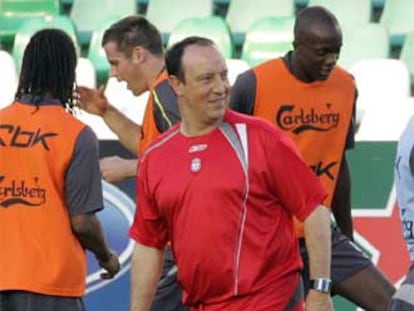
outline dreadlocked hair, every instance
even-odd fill
[[[73,99],[73,91],[75,84],[77,57],[76,50],[73,42],[69,36],[63,31],[58,29],[43,29],[33,35],[24,52],[18,87],[14,98],[17,100],[26,94],[43,98],[48,97],[59,99],[64,107],[71,113],[73,113],[74,102]]]

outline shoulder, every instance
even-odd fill
[[[331,75],[333,78],[342,80],[352,84],[353,86],[355,83],[355,82],[354,78],[351,73],[350,73],[341,67],[337,65],[338,66],[335,66],[331,74]]]
[[[279,58],[272,59],[264,62],[260,64],[253,68],[252,69],[252,70],[256,76],[260,76],[268,74],[270,72],[274,73],[275,72],[284,67],[284,63],[282,57],[277,57]]]
[[[99,143],[96,135],[92,129],[87,126],[85,126],[79,133],[75,139],[74,147],[73,151],[74,157],[79,156],[82,158],[86,158],[98,156],[99,150]]]
[[[89,126],[85,125],[84,125],[79,134],[79,135],[77,139],[79,143],[80,142],[87,144],[91,143],[95,143],[98,141],[97,137],[95,133]]]
[[[412,144],[414,141],[414,117],[412,117],[407,124],[400,137],[398,144],[400,146],[406,144]]]
[[[251,137],[261,137],[263,138],[270,137],[273,139],[282,139],[285,135],[281,130],[276,127],[270,122],[265,119],[253,116],[242,114],[232,110],[230,110],[226,113],[225,120],[234,126],[239,123],[246,124],[247,129]]]
[[[173,91],[172,87],[170,85],[167,77],[163,77],[162,79],[157,80],[156,84],[154,85],[154,89],[157,93],[158,94],[165,94],[163,93],[170,94],[170,93],[174,94]]]
[[[237,78],[233,86],[232,87],[232,91],[236,88],[243,88],[247,82],[249,84],[256,81],[256,75],[253,69],[248,69],[237,76]]]
[[[172,103],[176,104],[176,96],[169,82],[167,77],[163,75],[162,77],[158,79],[154,86],[153,91],[154,91],[156,96],[158,96],[162,103]]]
[[[159,76],[153,85],[153,86],[151,90],[152,94],[152,96],[150,96],[150,100],[154,100],[166,107],[171,106],[176,106],[177,104],[176,96],[168,80],[168,75],[165,69]]]
[[[165,155],[166,150],[172,146],[174,141],[177,137],[179,133],[179,129],[180,123],[177,123],[172,127],[168,130],[163,133],[153,140],[145,149],[141,157],[141,161],[144,161],[146,158],[161,155]]]

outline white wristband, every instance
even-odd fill
[[[321,292],[324,293],[329,293],[331,292],[332,284],[332,280],[328,278],[316,278],[310,280],[310,288]]]

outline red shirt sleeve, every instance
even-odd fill
[[[277,197],[281,200],[282,205],[303,222],[307,217],[318,205],[323,204],[323,201],[327,195],[327,192],[320,181],[304,161],[299,151],[292,140],[284,134],[279,132],[276,139],[273,135],[268,138],[267,143],[268,147],[266,152],[270,168],[269,170],[276,192]]]
[[[143,157],[139,163],[137,177],[137,203],[134,221],[129,232],[130,237],[139,243],[143,245],[160,249],[163,249],[167,243],[168,239],[168,233],[165,219],[160,212],[152,195],[149,184],[148,167],[147,168],[148,161],[148,157]]]

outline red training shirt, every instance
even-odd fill
[[[282,304],[290,297],[277,295],[278,289],[295,288],[297,275],[302,266],[293,227],[292,214],[303,221],[325,198],[326,192],[317,178],[303,161],[292,141],[269,122],[228,110],[223,120],[233,127],[237,123],[247,124],[247,133],[249,166],[247,179],[238,155],[220,128],[200,137],[186,137],[180,133],[178,124],[155,140],[141,158],[138,170],[138,209],[129,235],[140,244],[162,249],[170,239],[179,272],[179,281],[183,288],[185,303],[189,305],[218,303],[240,296],[250,295],[272,285],[275,289],[274,299],[280,299]]]

